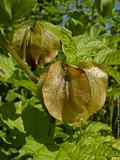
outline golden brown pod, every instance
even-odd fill
[[[46,29],[48,28],[43,27],[41,23],[39,22],[37,22],[34,26],[26,25],[21,26],[21,25],[17,28],[13,36],[13,38],[12,43],[15,48],[20,56],[21,57],[31,66],[33,67],[37,67],[39,64],[43,64],[51,62],[56,56],[57,55],[59,50],[61,47],[60,41],[56,35],[51,32]]]
[[[91,89],[91,97],[88,107],[87,105],[87,110],[88,110],[90,115],[91,115],[101,109],[102,106],[104,105],[106,97],[107,89],[108,77],[106,73],[100,68],[96,65],[91,63],[86,64],[86,67],[83,68],[83,69],[85,72],[88,78],[90,87]]]
[[[83,69],[81,69],[74,66],[68,65],[64,65],[59,61],[51,65],[48,71],[47,76],[43,85],[43,90],[42,88],[44,102],[47,109],[50,114],[55,118],[62,121],[73,123],[78,123],[83,119],[87,119],[91,115],[96,112],[104,105],[106,96],[106,85],[107,77],[106,73],[94,65],[88,69],[89,68]],[[98,72],[99,75],[98,75],[94,72]]]
[[[23,25],[19,25],[17,26],[13,35],[12,42],[12,44],[17,52],[21,58],[25,60],[26,56],[26,49],[28,45],[30,38],[30,27],[28,25],[24,24]]]

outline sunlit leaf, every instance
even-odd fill
[[[26,138],[26,142],[24,146],[23,144],[23,146],[19,151],[19,157],[18,155],[17,160],[20,160],[23,156],[23,159],[25,155],[30,155],[30,157],[32,156],[34,160],[43,160],[47,159],[48,160],[52,160],[56,159],[56,157],[57,151],[52,151],[52,152],[49,150],[48,149],[45,145],[40,143],[36,141],[31,137],[30,136]]]
[[[6,139],[6,135],[5,132],[1,131],[0,132],[0,139],[2,139],[5,143],[10,144]]]
[[[118,149],[116,150],[120,150],[120,139],[115,139],[117,140],[114,140],[113,144],[113,148]]]
[[[104,130],[106,134],[110,129],[108,126],[109,125],[94,122],[90,124],[83,130],[81,129],[80,135],[78,139],[73,141],[67,141],[61,144],[59,148],[60,149],[55,149],[55,148],[52,144],[50,147],[52,148],[48,149],[46,146],[46,145],[39,143],[34,139],[31,137],[26,137],[26,143],[20,148],[18,157],[15,159],[19,160],[23,158],[28,155],[28,157],[32,157],[35,160],[46,160],[44,159],[51,160],[105,160],[110,159],[114,156],[118,156],[119,154],[120,153],[116,150],[112,148],[112,143],[111,145],[112,140],[112,136],[108,134],[107,133],[104,137],[102,134],[103,129]]]
[[[15,70],[15,64],[13,62],[11,57],[3,56],[5,55],[0,55],[0,79],[1,81],[5,81],[9,78],[11,77]]]

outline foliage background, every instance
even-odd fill
[[[40,85],[33,83],[18,65],[13,57],[9,55],[3,47],[0,48],[0,160],[78,160],[109,160],[113,157],[120,156],[120,142],[119,138],[120,134],[120,74],[119,70],[120,68],[120,28],[119,30],[120,20],[119,16],[120,12],[120,6],[119,1],[105,0],[95,0],[97,1],[87,0],[84,1],[80,0],[47,0],[41,1],[28,0],[14,1],[4,0],[0,2],[0,32],[1,38],[6,37],[8,32],[12,31],[14,23],[24,21],[29,19],[33,21],[38,20],[43,20],[48,21],[44,24],[54,32],[63,40],[65,48],[63,50],[65,57],[61,54],[66,62],[79,65],[80,61],[87,61],[91,60],[99,64],[103,65],[105,70],[109,76],[109,84],[107,98],[104,108],[94,115],[86,122],[77,128],[68,124],[63,124],[59,122],[55,123],[54,119],[50,118],[48,114],[44,109],[41,97],[35,95]],[[61,26],[61,28],[48,23],[49,22]],[[68,30],[64,29],[65,26]],[[33,71],[37,73],[39,71]]]

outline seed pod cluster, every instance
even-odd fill
[[[47,72],[40,76],[40,81],[42,81],[42,90],[43,100],[46,107],[51,116],[55,117],[54,118],[64,122],[75,123],[79,123],[83,119],[88,119],[91,115],[95,113],[102,108],[105,102],[106,97],[107,83],[107,74],[100,68],[96,65],[92,63],[86,63],[81,67],[66,64],[61,61],[57,61],[51,64],[50,64]],[[12,42],[14,47],[20,56],[22,58],[32,67],[34,68],[41,64],[48,63],[55,59],[58,52],[61,47],[60,40],[52,33],[45,28],[38,22],[33,26],[28,25],[24,25],[16,30],[13,36]]]

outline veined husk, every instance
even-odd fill
[[[100,68],[96,65],[91,63],[86,64],[86,67],[83,68],[83,69],[85,72],[88,78],[90,87],[91,89],[91,98],[88,106],[87,109],[88,110],[90,115],[101,109],[101,108],[104,104],[106,99],[107,88],[108,78],[107,74]],[[96,111],[95,109],[96,107]]]
[[[60,41],[56,35],[51,32],[46,29],[48,28],[43,27],[41,23],[39,22],[38,22],[33,26],[27,24],[19,25],[15,31],[14,35],[13,33],[13,38],[12,43],[14,47],[22,59],[23,58],[30,66],[35,67],[36,67],[40,64],[43,64],[51,62],[56,56],[58,53],[58,51],[61,47]]]
[[[96,112],[101,108],[102,108],[105,102],[106,95],[107,81],[107,74],[99,68],[93,64],[87,68],[79,68],[74,66],[68,65],[63,64],[60,60],[51,65],[49,68],[45,81],[44,81],[42,90],[44,102],[46,107],[48,111],[54,118],[64,122],[77,123],[78,123],[82,120],[85,120],[89,118],[89,116]]]

